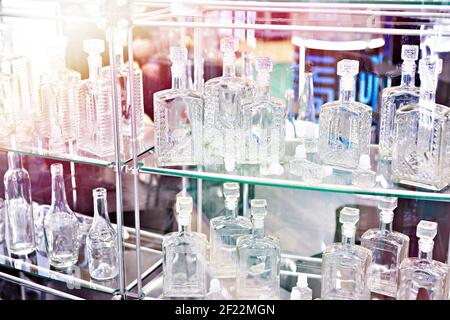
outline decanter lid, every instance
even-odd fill
[[[272,59],[269,57],[257,57],[256,60],[256,68],[257,72],[272,72],[273,68],[273,66]]]
[[[226,53],[233,53],[237,51],[239,47],[239,43],[237,38],[233,37],[225,37],[220,40],[220,51]]]
[[[267,213],[267,201],[264,199],[253,199],[250,201],[251,211],[251,215],[254,217],[264,217]]]
[[[362,154],[359,159],[358,169],[366,170],[370,170],[371,168],[371,163],[370,156],[366,154]]]
[[[185,62],[187,59],[187,51],[186,47],[185,47],[174,46],[170,47],[170,60],[173,62]]]
[[[359,209],[355,208],[345,207],[340,211],[340,220],[339,218],[340,223],[345,224],[349,224],[356,225],[359,219]]]
[[[56,163],[52,164],[50,169],[51,173],[51,175],[63,175],[63,165],[60,163]]]
[[[402,45],[402,48],[401,57],[403,61],[416,61],[418,58],[419,51],[419,47],[416,45]]]
[[[193,206],[193,201],[192,197],[185,197],[179,196],[181,197],[177,197],[176,202],[176,211],[180,214],[189,214],[192,212]]]
[[[433,240],[437,233],[437,228],[438,224],[435,222],[428,221],[424,220],[421,220],[417,226],[416,235],[418,238],[428,240]]]
[[[239,184],[237,183],[231,182],[227,182],[223,184],[223,190],[225,198],[239,198],[240,195],[239,190]]]
[[[359,61],[355,60],[345,59],[338,61],[337,68],[337,74],[340,76],[346,76],[353,77],[358,74],[359,70]]]
[[[381,210],[392,211],[397,208],[397,198],[395,197],[387,197],[383,196],[379,198],[378,204],[378,208]]]

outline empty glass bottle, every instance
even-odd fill
[[[370,156],[366,154],[361,154],[359,161],[358,168],[352,172],[352,184],[362,188],[368,188],[376,186],[376,172],[371,169],[371,165]]]
[[[89,271],[91,278],[98,280],[104,280],[111,279],[117,276],[119,268],[118,267],[118,253],[116,232],[109,221],[107,206],[107,191],[103,188],[97,188],[93,190],[94,206],[94,219],[88,234],[86,242],[88,251],[88,255]]]
[[[170,58],[172,62],[172,88],[154,93],[155,137],[155,146],[157,162],[159,166],[190,165],[195,165],[200,163],[202,154],[201,145],[201,140],[203,113],[203,102],[201,93],[187,89],[186,82],[186,73],[187,51],[186,47],[170,47]]]
[[[319,138],[319,156],[324,163],[343,169],[355,169],[358,165],[361,154],[369,154],[369,148],[371,133],[372,110],[369,106],[355,101],[355,76],[358,74],[359,62],[355,60],[349,60],[345,59],[338,62],[337,67],[337,74],[341,76],[340,83],[340,100],[327,103],[320,107]]]
[[[243,235],[251,234],[252,229],[252,225],[249,219],[238,215],[239,194],[239,184],[235,183],[224,183],[223,187],[223,191],[225,199],[225,211],[224,215],[211,219],[210,224],[210,239],[211,246],[210,267],[212,275],[217,278],[230,277],[235,277],[237,269],[237,262],[236,243],[238,238]]]
[[[184,297],[199,298],[203,298],[206,293],[206,252],[207,242],[205,234],[189,231],[193,204],[191,197],[177,197],[176,208],[178,215],[178,219],[179,231],[166,234],[163,239],[163,296],[166,298],[180,298]]]
[[[397,198],[389,197],[380,197],[378,207],[380,211],[379,215],[380,219],[380,227],[377,229],[369,229],[361,236],[361,245],[372,252],[372,259],[371,270],[368,283],[369,289],[373,292],[391,297],[396,297],[398,284],[398,272],[401,262],[408,256],[409,242],[409,237],[401,233],[392,230],[392,225],[394,214],[394,210],[397,206]]]
[[[342,224],[342,242],[329,245],[325,250],[322,256],[322,290],[321,297],[325,300],[364,300],[370,298],[370,292],[368,286],[368,279],[372,257],[371,251],[361,246],[355,245],[356,224],[359,219],[359,209],[345,207],[341,210],[339,220]]]
[[[415,78],[416,64],[415,62],[418,58],[419,48],[415,45],[402,45],[402,57],[403,61],[402,66],[402,73],[400,86],[385,88],[382,93],[382,99],[380,115],[380,125],[379,148],[380,156],[385,159],[390,159],[392,156],[392,148],[394,132],[394,126],[395,112],[403,106],[417,103],[419,99],[419,88],[415,87]]]
[[[307,156],[304,144],[296,147],[295,155],[294,159],[289,161],[289,173],[296,176],[300,177],[304,182],[313,183],[319,183],[324,178],[332,174],[332,168],[328,166],[324,166],[307,160]]]
[[[434,244],[433,240],[437,233],[437,223],[423,220],[421,220],[417,226],[416,234],[419,239],[419,252],[418,257],[405,258],[400,266],[399,275],[399,284],[397,296],[397,300],[416,300],[420,299],[433,300],[442,300],[447,298],[448,294],[448,283],[449,269],[448,265],[432,259],[432,256]]]
[[[52,186],[52,198],[50,210],[46,214],[44,220],[44,229],[46,241],[47,254],[51,265],[57,268],[64,268],[69,267],[77,263],[79,252],[79,221],[69,206],[66,199],[65,187],[63,175],[63,166],[59,163],[51,164]]]
[[[34,225],[33,218],[33,208],[31,196],[31,181],[28,172],[23,168],[21,155],[12,152],[8,152],[8,170],[4,176],[6,211],[6,222],[7,228],[6,232],[7,244],[11,253],[17,255],[26,255],[35,251]]]
[[[264,235],[264,219],[267,213],[267,205],[266,200],[260,199],[253,199],[251,202],[251,211],[253,227],[252,234],[240,237],[237,242],[237,249],[238,269],[236,287],[236,291],[238,299],[259,299],[262,295],[267,299],[275,299],[279,298],[281,252],[279,239]]]
[[[256,97],[253,101],[242,105],[242,109],[244,152],[244,163],[260,164],[261,174],[281,174],[283,170],[280,164],[280,160],[284,154],[285,125],[286,113],[286,105],[278,99],[270,97],[270,74],[272,70],[272,60],[268,57],[258,57],[256,60],[257,80]]]
[[[242,153],[240,140],[242,135],[241,107],[245,100],[254,96],[255,90],[253,81],[246,79],[237,77],[235,70],[235,53],[238,48],[238,42],[236,38],[228,37],[221,39],[220,46],[223,56],[223,76],[211,79],[206,82],[204,86],[204,98],[205,103],[203,129],[203,163],[208,166],[224,164],[226,171],[234,171],[237,160],[240,159]]]
[[[291,300],[312,300],[312,291],[308,286],[307,278],[306,274],[302,273],[301,272],[298,276],[296,286],[292,288],[290,299]]]
[[[395,117],[394,141],[392,155],[392,177],[394,182],[432,190],[440,190],[447,186],[450,180],[450,142],[450,108],[435,103],[435,97],[438,80],[438,76],[442,69],[442,60],[434,56],[419,60],[419,72],[421,80],[419,103],[406,105],[397,110]]]
[[[300,84],[301,89],[299,99],[299,110],[298,119],[313,122],[316,120],[316,115],[314,99],[313,78],[313,74],[310,72],[304,72],[303,79]]]

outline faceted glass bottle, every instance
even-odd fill
[[[237,265],[237,259],[236,246],[237,240],[240,236],[252,234],[252,225],[249,219],[238,215],[239,191],[239,184],[235,183],[224,183],[223,187],[223,191],[225,199],[225,211],[224,215],[211,219],[210,224],[210,230],[211,258],[210,266],[212,275],[217,278],[232,277],[236,277]]]
[[[241,109],[242,104],[248,99],[253,97],[255,92],[254,84],[252,80],[237,77],[235,69],[235,53],[238,48],[238,39],[226,37],[221,39],[220,46],[223,56],[223,76],[211,79],[206,82],[204,86],[204,99],[205,107],[204,112],[203,135],[203,162],[206,166],[224,164],[226,171],[234,171],[237,160],[241,158],[241,136],[242,132]]]
[[[255,99],[249,103],[242,105],[243,132],[244,150],[244,163],[261,164],[260,170],[262,174],[278,174],[282,173],[282,168],[280,162],[284,154],[286,106],[283,102],[278,99],[270,97],[270,74],[272,70],[272,60],[268,57],[258,57],[256,60],[257,80],[256,95]]]
[[[83,126],[83,130],[80,130],[79,141],[79,151],[88,155],[93,155],[102,158],[111,158],[114,154],[114,146],[112,138],[114,134],[113,128],[112,105],[112,95],[111,84],[109,80],[104,78],[101,73],[102,63],[102,59],[101,55],[104,51],[104,41],[97,39],[84,40],[83,46],[86,53],[88,52],[89,78],[81,82],[79,94],[79,104],[80,122]]]
[[[66,199],[65,187],[63,175],[63,166],[59,163],[51,164],[52,186],[52,199],[51,206],[44,219],[44,229],[46,241],[47,254],[51,265],[57,268],[64,268],[69,267],[77,263],[79,252],[79,221],[69,206]]]
[[[28,172],[23,168],[21,155],[12,152],[8,152],[8,170],[4,176],[6,219],[5,219],[7,228],[6,231],[7,244],[11,253],[17,255],[26,255],[35,251],[35,244],[33,214],[33,208],[31,196],[31,181]]]
[[[419,48],[415,45],[402,45],[402,57],[403,61],[402,68],[401,82],[400,86],[385,88],[382,93],[382,99],[380,115],[380,125],[379,148],[380,155],[384,159],[390,159],[392,156],[392,150],[394,130],[394,126],[395,112],[400,108],[404,106],[417,103],[419,99],[419,88],[415,86],[415,78],[416,64],[415,62],[418,58]]]
[[[449,269],[448,265],[432,259],[432,255],[434,244],[433,240],[437,233],[437,223],[421,220],[417,226],[416,234],[419,239],[419,253],[418,257],[412,257],[404,259],[400,266],[399,275],[400,276],[397,297],[398,300],[417,300],[421,299],[430,300],[443,300],[448,298],[448,277]]]
[[[236,285],[236,291],[238,299],[258,299],[261,297],[268,299],[278,299],[280,286],[280,274],[281,252],[279,239],[264,235],[264,219],[267,213],[267,205],[266,200],[260,199],[255,199],[251,201],[251,211],[253,227],[252,234],[240,237],[237,242],[237,249],[238,269]]]
[[[170,58],[172,62],[172,89],[165,90],[154,93],[155,136],[155,147],[158,166],[193,165],[199,164],[202,155],[201,140],[203,113],[203,102],[201,93],[186,88],[186,73],[187,51],[186,47],[170,47]]]
[[[398,272],[401,262],[408,256],[409,242],[409,237],[401,233],[392,230],[392,223],[394,215],[393,211],[397,206],[397,198],[387,197],[381,197],[378,204],[380,221],[380,229],[368,229],[361,237],[361,245],[372,252],[372,262],[368,285],[371,292],[380,294],[391,297],[396,297],[398,284]]]
[[[190,232],[190,227],[191,215],[193,204],[191,197],[177,197],[176,208],[178,215],[178,219],[179,231],[166,234],[163,239],[163,296],[166,298],[203,298],[206,293],[206,255],[207,241],[205,235],[197,232]]]
[[[358,165],[361,154],[369,154],[369,148],[371,133],[372,110],[369,106],[355,101],[355,76],[358,74],[359,62],[355,60],[349,60],[345,59],[338,62],[337,69],[337,74],[341,76],[340,83],[340,100],[327,103],[320,107],[319,138],[318,150],[321,160],[325,163],[343,169],[355,169]]]
[[[324,252],[322,258],[322,291],[321,295],[323,300],[365,300],[370,298],[370,292],[368,286],[368,277],[370,273],[370,266],[372,259],[372,255],[369,249],[355,245],[356,224],[359,219],[359,209],[344,207],[340,213],[340,221],[342,224],[342,242],[333,244],[327,247]]]
[[[91,278],[98,280],[105,280],[115,278],[118,273],[118,253],[116,232],[109,221],[107,206],[107,191],[103,188],[97,188],[93,190],[94,206],[94,219],[88,234],[86,242],[88,251],[88,255],[89,271]]]
[[[439,75],[442,69],[442,60],[434,56],[419,60],[419,72],[421,80],[419,103],[407,105],[397,110],[395,117],[395,124],[392,165],[392,177],[394,182],[418,187],[431,190],[440,190],[447,186],[450,180],[450,137],[450,108],[435,103],[435,96]]]

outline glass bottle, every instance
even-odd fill
[[[410,257],[404,259],[400,266],[399,273],[399,284],[397,296],[397,300],[418,300],[421,293],[429,300],[443,300],[447,298],[448,292],[448,277],[449,270],[448,265],[432,259],[432,256],[434,244],[433,240],[437,233],[437,223],[423,220],[421,220],[417,226],[416,234],[419,239],[419,252],[418,257]]]
[[[18,88],[18,81],[15,75],[0,74],[0,119],[2,119],[2,126],[0,126],[0,141],[3,145],[8,146],[10,145],[12,135],[16,136],[16,147],[20,139],[21,133],[18,133],[17,130],[23,130],[28,131],[28,125],[24,125],[24,127],[16,125],[15,113],[19,108],[17,107],[20,103],[19,95],[17,94]],[[31,117],[29,113],[27,117]],[[28,137],[32,136],[27,134]]]
[[[49,71],[41,76],[40,83],[39,124],[39,131],[41,139],[42,147],[49,150],[54,153],[67,153],[71,152],[70,144],[76,145],[79,127],[78,104],[78,95],[81,76],[78,72],[72,70],[66,69],[65,62],[65,52],[67,44],[66,38],[61,37],[56,39],[54,43],[50,45],[48,49],[49,59]]]
[[[314,100],[313,78],[313,74],[310,72],[305,72],[304,74],[302,83],[300,83],[301,88],[299,100],[299,110],[298,119],[311,122],[315,122],[316,112]]]
[[[327,103],[320,107],[319,138],[319,155],[324,163],[346,170],[351,169],[355,169],[358,165],[361,154],[368,154],[371,135],[372,110],[369,106],[355,101],[355,76],[358,74],[359,62],[355,60],[349,60],[345,59],[338,62],[337,67],[337,74],[341,76],[340,83],[340,100]]]
[[[358,168],[352,172],[352,184],[362,188],[368,188],[376,186],[376,172],[371,169],[371,165],[370,156],[366,154],[361,154],[359,161]]]
[[[84,51],[88,54],[89,78],[81,82],[79,96],[79,102],[80,122],[83,126],[83,130],[80,130],[79,141],[79,151],[85,155],[93,155],[102,158],[111,158],[114,154],[114,146],[112,138],[114,134],[113,129],[112,106],[112,95],[111,84],[109,80],[103,78],[101,73],[102,65],[102,57],[101,55],[104,51],[104,41],[99,39],[88,39],[83,42]]]
[[[401,69],[402,69],[401,82],[400,86],[385,88],[382,93],[382,99],[380,115],[380,125],[379,148],[379,152],[382,159],[390,159],[392,156],[392,149],[394,130],[394,126],[395,112],[403,106],[417,103],[419,99],[419,88],[415,87],[415,78],[416,64],[415,62],[418,58],[419,48],[415,45],[403,45],[401,57],[403,61]]]
[[[298,276],[296,286],[292,288],[290,299],[291,300],[312,300],[312,291],[308,286],[307,278],[306,274],[302,273],[301,272]]]
[[[251,202],[251,211],[253,227],[252,234],[240,237],[237,243],[237,249],[238,269],[236,287],[236,291],[238,299],[257,299],[262,296],[268,299],[275,299],[279,298],[281,253],[279,239],[264,235],[264,219],[267,213],[267,204],[265,199],[253,199]]]
[[[329,245],[325,250],[322,256],[322,288],[321,297],[325,300],[364,300],[370,298],[370,292],[368,286],[368,279],[372,257],[370,250],[361,246],[355,245],[356,224],[359,219],[359,209],[345,207],[341,210],[339,220],[342,224],[342,242]]]
[[[243,64],[242,73],[242,77],[249,80],[254,80],[253,73],[252,58],[252,54],[249,52],[243,52],[242,55]]]
[[[272,60],[268,57],[257,57],[256,62],[257,79],[256,98],[252,101],[242,105],[242,111],[244,142],[244,163],[256,164],[260,164],[260,168],[261,174],[281,174],[283,171],[280,161],[284,154],[285,125],[286,113],[286,105],[280,100],[270,96],[270,74],[272,70]]]
[[[289,162],[289,173],[296,176],[301,177],[302,180],[306,182],[317,183],[321,181],[324,177],[331,174],[329,171],[329,167],[320,165],[307,160],[306,150],[304,145],[298,145],[296,148],[295,155],[294,159]]]
[[[88,255],[89,271],[91,278],[98,280],[108,280],[116,277],[118,273],[118,253],[116,232],[109,221],[107,206],[107,191],[103,188],[97,188],[93,190],[94,208],[94,218],[86,240]]]
[[[419,60],[419,72],[421,80],[419,103],[407,105],[397,110],[395,117],[394,141],[392,155],[392,177],[394,182],[431,190],[440,190],[447,186],[450,180],[450,142],[450,108],[435,103],[435,97],[438,80],[438,76],[442,69],[442,60],[434,56]]]
[[[199,164],[202,155],[201,144],[201,137],[203,114],[203,102],[201,93],[187,89],[186,82],[186,73],[187,51],[186,47],[170,47],[170,58],[172,62],[172,88],[154,93],[155,137],[155,147],[158,166],[194,165]]]
[[[51,164],[52,186],[52,195],[51,206],[44,219],[44,229],[46,241],[47,254],[51,265],[57,268],[64,268],[69,267],[77,263],[79,252],[79,221],[69,206],[66,199],[65,187],[63,175],[63,166],[59,163]]]
[[[21,155],[12,152],[8,152],[8,169],[4,176],[6,217],[6,237],[9,250],[12,254],[19,255],[26,255],[34,252],[35,248],[34,226],[33,217],[33,208],[31,196],[31,181],[28,172],[23,168]]]
[[[230,298],[226,293],[225,289],[221,286],[220,282],[217,278],[213,278],[210,282],[210,289],[208,293],[206,294],[205,299],[208,300],[229,300]]]
[[[214,277],[219,278],[236,277],[237,267],[237,261],[236,244],[237,240],[240,236],[252,234],[252,225],[249,219],[238,215],[239,194],[239,183],[224,183],[223,187],[223,191],[225,199],[225,211],[224,215],[211,219],[210,224],[210,228],[211,260],[210,265],[211,273]]]
[[[240,138],[242,133],[241,108],[242,104],[248,99],[253,97],[255,92],[254,82],[250,80],[237,77],[235,69],[235,53],[238,48],[238,39],[230,37],[224,37],[220,43],[220,48],[223,54],[223,73],[222,77],[214,78],[207,81],[204,86],[204,97],[205,101],[203,133],[203,162],[205,166],[225,164],[225,171],[234,171],[236,163],[241,157],[241,147]]]
[[[199,233],[190,231],[191,214],[193,207],[193,202],[191,197],[177,197],[176,208],[178,215],[178,222],[179,230],[165,235],[163,239],[163,296],[166,298],[203,298],[206,293],[206,252],[207,244],[206,235]]]
[[[391,297],[396,297],[398,284],[398,272],[401,262],[408,256],[409,244],[409,237],[401,233],[392,230],[392,225],[394,214],[394,210],[397,206],[397,198],[389,197],[380,197],[378,205],[379,210],[380,226],[378,229],[369,229],[361,236],[361,245],[372,252],[372,262],[368,285],[371,292],[380,294]]]

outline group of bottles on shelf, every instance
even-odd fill
[[[37,250],[36,237],[42,233],[44,238],[47,256],[51,266],[60,269],[68,268],[77,264],[79,256],[80,240],[82,233],[79,219],[69,206],[66,197],[62,163],[51,164],[52,188],[51,206],[43,218],[42,232],[38,231],[34,220],[30,178],[27,170],[23,168],[21,156],[16,153],[8,152],[8,170],[4,175],[5,197],[5,217],[1,217],[0,221],[5,221],[6,231],[5,239],[8,250],[11,255],[20,256],[29,255]],[[92,279],[101,281],[115,278],[118,273],[118,252],[116,232],[110,223],[107,208],[107,191],[103,188],[97,188],[93,190],[94,209],[94,218],[86,238],[88,257],[89,272]]]
[[[281,163],[286,162],[289,173],[299,177],[306,182],[319,182],[335,170],[351,171],[353,176],[352,183],[360,187],[368,188],[376,186],[376,173],[371,170],[369,151],[371,136],[372,108],[355,100],[355,78],[359,71],[359,61],[343,59],[337,63],[337,73],[340,77],[340,99],[321,106],[318,133],[314,130],[315,125],[305,126],[304,139],[296,148],[294,159],[286,160],[285,151],[285,137],[288,102],[284,103],[270,96],[270,74],[273,62],[267,57],[256,57],[256,82],[247,76],[237,77],[235,70],[235,53],[238,48],[236,39],[227,37],[221,40],[220,47],[223,54],[223,76],[208,80],[204,85],[202,93],[186,89],[185,78],[187,52],[185,47],[171,47],[170,54],[172,65],[173,88],[155,93],[155,145],[157,166],[191,165],[222,166],[228,172],[232,172],[240,165],[259,165],[261,175],[280,175],[285,171]],[[392,161],[392,180],[396,183],[440,191],[450,183],[450,108],[435,103],[438,76],[442,69],[442,60],[433,55],[424,55],[419,62],[420,88],[415,87],[414,82],[419,49],[414,45],[402,45],[402,81],[400,86],[383,89],[380,117],[380,140],[379,149],[382,160]],[[251,69],[251,60],[243,59],[248,65],[243,69]]]
[[[107,160],[112,160],[114,153],[113,101],[111,71],[109,66],[102,67],[102,54],[105,49],[103,40],[97,39],[84,40],[83,48],[88,55],[89,75],[88,79],[82,80],[79,72],[66,68],[65,60],[67,41],[65,37],[58,37],[47,47],[48,67],[40,76],[39,85],[33,83],[33,72],[36,72],[29,58],[17,55],[5,44],[0,55],[1,70],[0,77],[2,92],[0,99],[0,117],[5,120],[0,129],[0,141],[9,144],[11,148],[30,149],[39,153],[45,152],[85,156]],[[138,151],[142,150],[144,143],[144,117],[142,73],[136,65],[133,71],[133,93],[128,79],[130,74],[128,66],[123,59],[123,48],[126,37],[123,29],[116,29],[112,34],[115,44],[113,57],[115,61],[117,80],[117,104],[122,158],[131,156],[131,114],[132,102],[136,117],[136,131]]]
[[[228,299],[232,297],[240,299],[280,299],[280,276],[281,254],[280,242],[277,238],[264,235],[264,219],[267,213],[267,200],[257,199],[251,200],[251,219],[238,215],[239,187],[238,183],[225,183],[223,188],[225,200],[225,214],[210,220],[210,248],[208,261],[208,241],[204,234],[190,231],[191,213],[193,209],[192,197],[177,197],[176,210],[178,214],[179,231],[165,235],[163,242],[163,296],[167,298]],[[368,229],[361,237],[361,245],[355,245],[356,225],[359,219],[359,209],[346,207],[341,210],[339,220],[342,224],[342,242],[329,245],[323,252],[321,298],[326,299],[362,300],[371,298],[371,293],[401,300],[429,299],[434,300],[447,299],[449,290],[448,266],[432,259],[433,240],[437,232],[437,223],[423,220],[417,226],[417,235],[419,239],[419,257],[408,257],[409,237],[392,230],[394,211],[397,206],[397,198],[381,196],[378,203],[380,223],[380,229]],[[312,299],[312,292],[308,287],[306,275],[300,273],[296,287],[292,290],[291,299],[296,300]],[[209,293],[206,285],[208,276],[211,277]]]

